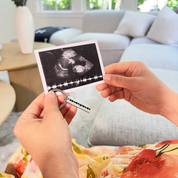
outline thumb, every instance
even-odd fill
[[[105,82],[106,83],[112,86],[125,88],[128,89],[130,88],[132,82],[131,78],[124,76],[120,75],[106,74],[103,76],[103,78]]]
[[[51,111],[58,111],[59,113],[58,103],[56,95],[53,91],[49,91],[51,92],[48,92],[45,98],[44,104],[45,112],[46,113],[50,112]]]

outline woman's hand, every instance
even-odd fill
[[[112,102],[118,99],[124,99],[129,102],[136,107],[141,110],[153,114],[158,114],[162,115],[167,118],[173,122],[177,125],[178,121],[174,119],[174,122],[171,118],[171,113],[177,110],[174,106],[178,105],[178,94],[173,91],[154,75],[143,63],[139,62],[123,62],[121,63],[113,64],[106,67],[105,68],[106,75],[103,76],[105,83],[97,86],[97,90],[102,92],[101,94],[103,98],[109,97],[109,100]],[[178,114],[177,117],[178,119]]]
[[[70,123],[72,119],[75,115],[77,109],[69,104],[66,104],[64,108],[59,111],[58,106],[63,103],[64,99],[63,96],[56,97],[55,93],[52,91],[46,95],[43,93],[34,100],[30,105],[24,112],[18,120],[16,124],[14,129],[14,133],[20,141],[22,145],[32,157],[39,167],[42,173],[44,178],[47,177],[78,177],[78,162],[72,150],[71,136],[68,124]]]

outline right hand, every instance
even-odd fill
[[[76,157],[72,150],[72,144],[70,130],[68,125],[72,120],[76,113],[77,109],[69,104],[66,104],[60,111],[58,107],[60,104],[64,102],[64,97],[60,95],[57,98],[53,91],[49,91],[46,95],[43,93],[34,100],[23,113],[18,120],[16,124],[14,129],[14,133],[20,141],[22,145],[32,157],[40,169],[44,178],[55,177],[65,178],[72,177],[78,177],[78,162]]]
[[[129,102],[136,107],[141,110],[153,114],[159,114],[164,116],[164,113],[167,108],[171,106],[175,100],[175,96],[178,95],[173,91],[154,75],[143,63],[139,62],[124,62],[120,63],[114,64],[105,67],[106,76],[105,74],[103,78],[106,83],[97,85],[97,90],[102,92],[101,94],[103,98],[109,97],[109,100],[112,102],[118,99],[124,99]]]

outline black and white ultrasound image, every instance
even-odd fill
[[[72,47],[67,48],[63,48],[52,50],[41,52],[39,52],[39,54],[44,74],[46,81],[48,91],[58,88],[58,89],[65,90],[73,88],[78,87],[103,80],[101,67],[100,64],[99,58],[95,44],[94,42],[93,44],[89,44]]]

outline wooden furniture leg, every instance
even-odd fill
[[[21,111],[25,110],[28,105],[41,93],[43,92],[43,89],[41,80],[38,68],[36,67],[38,66],[32,66],[34,67],[30,67],[16,70],[8,71],[10,82],[13,87],[14,87],[16,94],[16,100],[15,107],[16,111]]]

